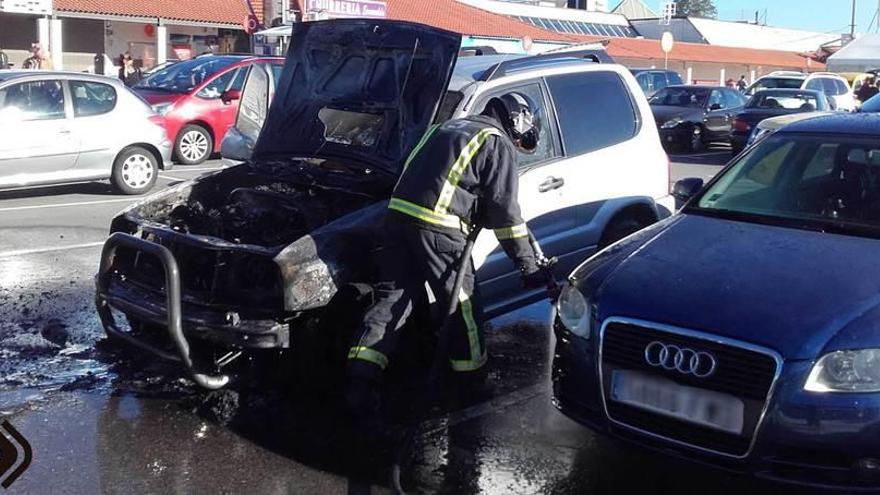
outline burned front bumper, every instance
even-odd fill
[[[194,362],[190,345],[207,342],[231,349],[263,349],[287,347],[289,340],[288,324],[277,318],[244,318],[238,312],[220,310],[186,299],[181,284],[181,275],[177,260],[170,249],[160,244],[148,241],[132,235],[116,232],[108,239],[103,249],[99,273],[96,278],[96,305],[102,324],[107,334],[118,338],[162,358],[180,363],[188,369],[197,383],[206,388],[220,388],[228,382],[228,378]],[[164,285],[158,289],[141,287],[114,268],[114,261],[120,248],[133,250],[155,258],[160,262],[164,273]],[[124,313],[129,319],[166,328],[173,348],[172,352],[122,330],[115,318],[112,309]]]

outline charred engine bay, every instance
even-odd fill
[[[312,159],[266,161],[238,166],[195,182],[192,186],[140,206],[134,212],[143,219],[166,226],[181,233],[214,237],[233,243],[275,247],[285,246],[316,229],[338,218],[376,202],[389,194],[391,185],[389,177],[379,176],[371,171],[323,160]]]

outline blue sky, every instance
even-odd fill
[[[759,10],[763,19],[764,10],[767,9],[767,23],[774,26],[805,29],[823,32],[849,32],[852,0],[714,0],[720,19],[729,20],[754,19],[755,11]],[[867,31],[878,6],[878,0],[857,0],[857,32]],[[646,0],[646,4],[658,11],[662,0]],[[614,5],[616,0],[608,3]]]

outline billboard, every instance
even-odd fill
[[[47,15],[52,13],[52,0],[0,0],[0,12],[32,14],[45,14]]]
[[[383,0],[308,0],[307,7],[308,12],[315,18],[319,18],[323,19],[360,17],[371,18],[382,18],[386,17],[387,11],[387,3]]]

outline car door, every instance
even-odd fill
[[[518,151],[519,191],[519,201],[523,218],[537,237],[546,241],[548,253],[553,253],[552,240],[564,226],[551,218],[552,212],[562,204],[563,189],[573,180],[568,177],[566,167],[560,162],[561,148],[554,125],[555,119],[547,90],[542,80],[535,79],[525,82],[494,88],[480,95],[472,107],[472,113],[480,113],[491,98],[513,92],[521,95],[529,101],[532,107],[539,134],[538,148],[531,155]],[[514,266],[502,250],[492,231],[483,231],[474,248],[474,260],[478,270],[480,288],[486,300],[501,304],[519,292],[519,280]]]
[[[709,139],[716,139],[725,135],[729,132],[731,120],[730,110],[726,108],[726,100],[722,89],[713,89],[710,94],[707,104],[706,116],[704,120],[705,126]]]
[[[274,91],[274,86],[271,75],[263,64],[253,64],[249,70],[242,92],[235,124],[227,133],[222,143],[221,150],[222,157],[232,160],[248,160],[251,156],[266,119],[271,96]]]
[[[225,92],[231,89],[242,90],[246,76],[248,67],[234,67],[218,74],[201,87],[194,95],[199,99],[204,110],[201,114],[210,116],[211,124],[216,134],[215,139],[221,142],[230,128],[234,125],[238,110],[239,100],[223,101],[222,96]]]
[[[73,122],[72,131],[80,146],[79,154],[76,164],[76,169],[86,174],[109,176],[115,156],[121,145],[118,141],[118,135],[114,130],[123,130],[129,123],[115,110],[118,102],[118,93],[112,84],[80,80],[69,80],[68,84],[73,110]]]
[[[24,183],[39,179],[35,175],[59,172],[73,167],[77,158],[78,144],[71,128],[71,110],[65,87],[61,80],[46,80],[42,79],[9,84],[0,89],[0,128],[4,128],[4,135],[0,142],[0,176],[5,182],[20,180]]]
[[[640,131],[640,120],[627,86],[616,72],[603,70],[547,76],[538,87],[549,96],[550,107],[545,111],[541,120],[548,119],[557,126],[548,130],[546,137],[554,137],[553,149],[540,149],[541,161],[520,156],[519,200],[526,222],[547,255],[558,257],[557,275],[564,276],[596,250],[601,231],[593,220],[608,198],[644,193],[635,190],[640,181],[626,179],[637,172],[644,143],[633,139]],[[475,249],[474,259],[479,267],[478,274],[487,303],[487,314],[492,315],[512,309],[529,300],[534,295],[522,291],[513,263],[507,260],[491,233],[483,233]],[[484,106],[478,103],[473,110],[479,112]]]

